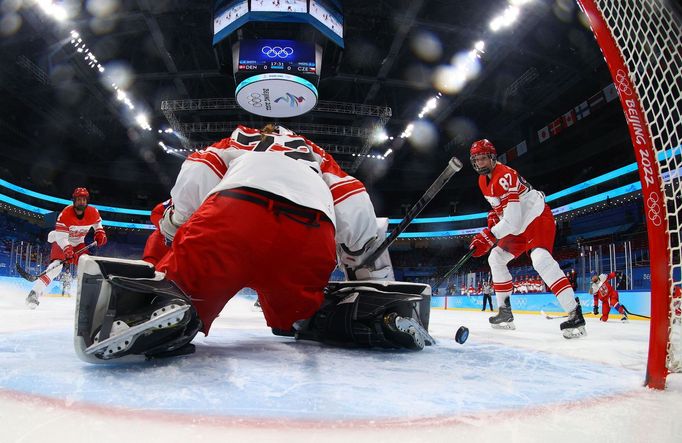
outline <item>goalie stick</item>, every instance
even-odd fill
[[[15,267],[20,276],[30,282],[33,282],[58,266],[62,265],[69,260],[64,259],[59,261],[55,262],[49,266],[42,272],[36,275],[31,274],[20,266],[18,262],[15,265]],[[97,243],[93,241],[93,242],[89,244],[84,246],[78,250],[74,252],[74,255],[77,255],[90,248],[96,246]]]
[[[358,268],[364,267],[375,262],[378,257],[385,251],[433,199],[438,193],[453,176],[462,169],[463,165],[461,161],[456,157],[452,157],[449,161],[447,166],[431,185],[423,195],[409,210],[397,227],[393,229],[387,237],[374,252],[365,258]],[[348,276],[351,280],[355,280],[355,273],[353,269],[347,267]]]

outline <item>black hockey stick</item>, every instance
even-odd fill
[[[22,268],[21,267],[18,262],[15,265],[15,267],[20,276],[30,282],[33,282],[58,266],[62,265],[69,260],[64,259],[59,261],[55,262],[49,266],[43,271],[36,275],[31,274]],[[84,246],[78,250],[74,252],[74,256],[75,255],[79,254],[88,249],[97,245],[96,241]]]
[[[460,259],[452,268],[445,273],[437,283],[432,287],[437,288],[449,277],[453,274],[459,271],[464,264],[471,258],[475,250],[472,248],[463,256]]]
[[[444,171],[440,174],[423,195],[409,210],[397,227],[393,229],[387,237],[372,254],[366,257],[358,267],[359,268],[375,262],[378,257],[389,247],[406,228],[421,212],[451,178],[453,175],[461,170],[463,166],[462,162],[456,157],[452,157],[449,161]],[[351,280],[355,277],[353,269],[347,268],[348,275]]]
[[[630,312],[624,305],[621,305],[626,313],[629,315],[648,319],[652,319],[650,318],[652,317],[643,315]]]

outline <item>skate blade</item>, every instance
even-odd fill
[[[504,323],[495,324],[491,323],[491,327],[494,329],[507,330],[515,330],[516,328],[514,323],[512,322],[502,322]]]
[[[184,313],[189,310],[190,305],[178,305],[174,308],[168,309],[162,314],[158,315],[153,318],[135,326],[131,327],[116,335],[101,341],[93,344],[84,350],[85,355],[92,355],[100,352],[104,353],[103,358],[113,358],[120,352],[125,350],[133,344],[136,337],[146,331],[154,329],[164,329],[172,326],[180,322],[184,316]]]
[[[38,304],[37,303],[29,302],[27,305],[28,309],[33,310],[35,310],[38,306]]]
[[[586,330],[584,326],[581,326],[577,328],[564,329],[562,332],[564,338],[569,339],[573,339],[583,337],[587,335]]]
[[[416,321],[410,318],[401,317],[396,320],[395,327],[403,333],[409,334],[413,339],[415,344],[420,350],[424,348],[424,346],[429,346],[435,344],[435,339]]]
[[[410,335],[414,343],[418,350],[423,349],[425,345],[425,341],[423,337],[418,333],[413,323],[409,319],[403,318],[398,317],[395,322],[395,326],[399,331]]]

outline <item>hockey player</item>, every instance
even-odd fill
[[[498,301],[498,314],[489,318],[492,328],[515,329],[510,299],[512,288],[512,277],[507,266],[510,261],[525,252],[529,252],[533,267],[554,293],[563,309],[568,313],[568,320],[560,324],[560,328],[565,338],[574,338],[585,335],[585,323],[580,305],[576,303],[573,289],[552,255],[556,227],[552,213],[544,200],[544,194],[534,189],[513,169],[497,162],[495,148],[489,140],[483,139],[473,143],[470,150],[470,160],[475,171],[479,173],[479,186],[484,196],[491,206],[495,216],[489,217],[489,225],[473,238],[469,248],[474,249],[474,258],[490,253],[488,260],[492,272],[493,285]],[[499,220],[491,226],[490,220]]]
[[[594,301],[593,308],[593,313],[595,316],[599,315],[598,301],[601,300],[602,306],[601,310],[602,314],[600,320],[604,322],[608,321],[610,310],[613,308],[622,315],[621,321],[627,321],[628,317],[624,306],[619,303],[619,295],[617,291],[608,281],[616,277],[616,273],[612,272],[608,274],[593,275],[591,281],[592,283],[589,291],[593,296]]]
[[[156,205],[151,212],[150,219],[156,229],[151,233],[146,242],[142,259],[154,265],[156,265],[170,249],[163,235],[160,231],[159,224],[164,212],[171,204],[171,200],[169,199]]]
[[[63,209],[57,219],[55,229],[48,234],[48,242],[52,243],[50,259],[50,265],[56,261],[66,260],[66,264],[77,263],[80,255],[87,254],[88,250],[83,250],[85,237],[90,230],[94,230],[94,238],[99,248],[107,243],[107,238],[101,222],[101,218],[97,209],[89,205],[89,193],[86,188],[80,187],[75,189],[72,195],[73,204]],[[39,300],[53,279],[59,275],[63,267],[60,263],[35,281],[31,290],[26,299],[26,303],[30,309],[35,309],[39,304]]]
[[[239,126],[230,137],[188,157],[183,164],[171,193],[172,205],[167,208],[159,224],[161,232],[172,245],[170,251],[158,262],[156,274],[139,262],[122,264],[92,259],[82,278],[100,275],[95,280],[112,288],[104,292],[89,288],[79,295],[78,311],[91,312],[91,306],[109,306],[98,294],[115,293],[118,315],[110,320],[95,316],[79,316],[77,353],[88,362],[94,352],[101,359],[117,358],[132,354],[155,356],[194,352],[190,342],[199,329],[207,335],[213,322],[229,300],[242,288],[250,287],[256,290],[267,323],[275,334],[353,346],[372,346],[417,349],[433,342],[425,328],[428,324],[428,309],[421,296],[429,285],[382,282],[375,284],[363,280],[359,286],[349,283],[327,283],[338,259],[360,279],[392,280],[392,268],[387,250],[368,266],[360,266],[385,238],[387,222],[379,223],[363,184],[343,171],[331,156],[311,141],[280,126],[268,125],[260,130]],[[131,306],[145,299],[149,300],[149,307]],[[127,334],[144,329],[145,333],[128,338]],[[172,317],[168,323],[154,320],[168,315]],[[140,323],[141,316],[151,320]]]

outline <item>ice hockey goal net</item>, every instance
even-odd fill
[[[646,383],[650,388],[663,389],[668,372],[682,372],[682,309],[679,289],[682,285],[680,253],[680,223],[682,211],[682,33],[679,6],[666,0],[578,0],[604,55],[619,95],[629,129],[639,169],[651,260],[651,320]]]

